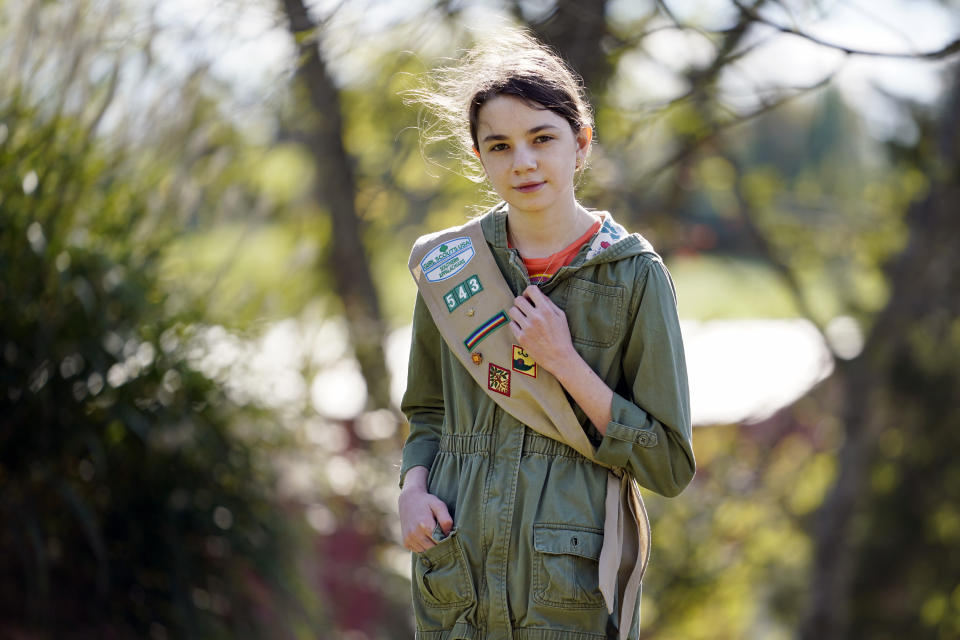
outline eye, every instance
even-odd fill
[[[540,135],[533,139],[535,143],[545,143],[550,141],[554,139],[553,136],[544,134],[545,135]]]
[[[508,145],[504,143],[497,143],[489,148],[489,151],[492,152],[500,151],[504,150],[508,148]]]

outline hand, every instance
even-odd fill
[[[542,367],[555,375],[572,358],[578,356],[573,346],[565,313],[550,300],[538,287],[531,285],[526,288],[521,295],[514,299],[514,306],[506,312],[512,320],[510,325],[511,331],[521,347]]]
[[[407,479],[401,492],[398,502],[402,539],[404,547],[415,552],[422,552],[436,544],[431,535],[438,523],[446,536],[453,527],[453,521],[444,502],[425,489],[425,472],[422,481],[417,473],[411,478],[410,473],[420,469],[426,471],[426,467],[416,467],[408,472]]]

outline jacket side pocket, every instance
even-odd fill
[[[454,530],[445,538],[435,530],[434,539],[439,540],[436,545],[423,552],[414,555],[413,585],[415,603],[437,609],[461,607],[474,601],[472,583],[465,558],[457,535],[458,531]]]
[[[585,609],[605,607],[604,599],[599,590],[599,558],[603,540],[602,530],[571,525],[551,524],[534,524],[534,548],[536,552],[534,563],[534,600],[542,605],[567,609]]]

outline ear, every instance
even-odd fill
[[[592,127],[586,125],[581,127],[580,131],[576,135],[577,150],[576,153],[576,169],[579,170],[582,166],[589,152],[590,146],[592,141],[593,133]]]
[[[593,130],[591,126],[585,125],[580,128],[580,130],[576,136],[578,148],[578,151],[586,152],[589,148],[591,144],[593,135]]]
[[[472,151],[478,160],[485,175],[486,173],[486,168],[481,155],[479,151],[476,147],[472,147]]]

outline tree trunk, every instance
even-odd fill
[[[344,148],[339,92],[321,55],[319,34],[322,28],[309,14],[302,0],[283,0],[283,6],[297,49],[298,63],[295,80],[308,94],[312,111],[303,130],[316,166],[315,195],[317,205],[330,212],[333,233],[332,245],[324,258],[326,268],[332,275],[337,294],[342,302],[352,344],[368,389],[371,405],[379,407],[390,407],[389,382],[383,348],[385,325],[381,316],[376,288],[370,271],[368,258],[362,239],[362,226],[355,207],[355,181],[352,159]]]
[[[613,70],[610,56],[603,50],[602,41],[608,34],[606,15],[607,0],[598,0],[586,2],[579,0],[557,0],[556,5],[544,20],[529,24],[539,38],[562,54],[568,63],[582,76],[585,86],[597,96],[601,93]]]
[[[932,179],[926,197],[912,206],[907,215],[909,242],[887,269],[891,291],[890,300],[878,316],[861,355],[839,371],[846,387],[844,418],[847,435],[839,456],[837,481],[821,509],[816,531],[811,604],[800,637],[804,640],[897,637],[938,637],[929,620],[921,621],[919,612],[931,596],[952,590],[960,564],[950,552],[951,542],[937,535],[932,520],[945,506],[956,505],[960,492],[951,475],[959,439],[957,432],[956,390],[960,385],[960,364],[956,317],[960,317],[960,222],[955,211],[960,198],[960,76],[955,69],[953,98],[943,105],[943,117],[933,134],[917,143],[917,167]],[[895,486],[876,490],[868,481],[877,461],[895,470]],[[906,443],[902,452],[882,453],[876,444],[884,434],[895,434],[894,440]]]

